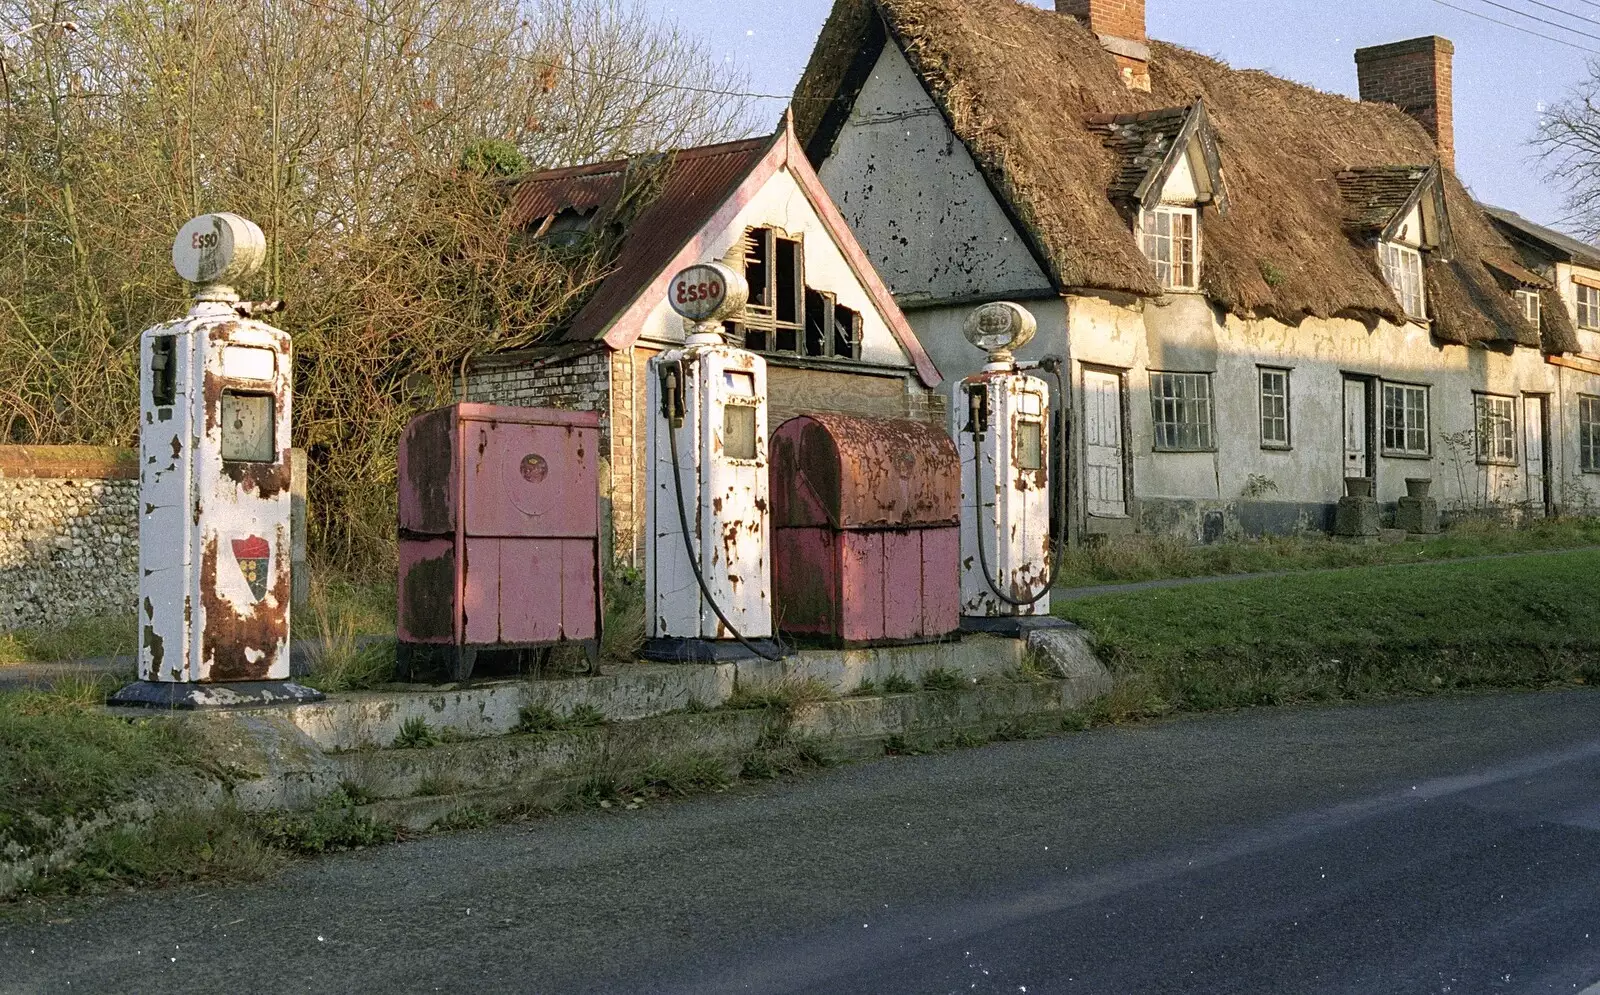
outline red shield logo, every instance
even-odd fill
[[[270,556],[270,545],[262,538],[255,535],[244,539],[232,539],[232,546],[235,557],[255,599],[259,601],[265,596],[267,585]]]

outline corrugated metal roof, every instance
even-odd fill
[[[774,143],[774,135],[765,137],[685,150],[670,154],[660,193],[628,226],[612,271],[560,336],[565,343],[601,339],[611,323],[709,220]],[[584,214],[613,209],[626,188],[630,165],[647,166],[650,160],[619,161],[541,172],[519,181],[513,193],[513,222],[526,227],[570,208]]]

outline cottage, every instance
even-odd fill
[[[951,385],[979,364],[960,336],[960,320],[977,303],[1015,299],[1038,317],[1040,333],[1024,358],[1059,357],[1066,372],[1059,527],[1068,536],[1154,531],[1200,538],[1329,527],[1347,476],[1374,479],[1379,500],[1394,503],[1410,478],[1426,478],[1447,511],[1505,510],[1536,515],[1591,506],[1600,489],[1593,467],[1600,365],[1573,357],[1594,348],[1581,331],[1586,288],[1559,265],[1530,264],[1468,194],[1455,174],[1450,42],[1434,36],[1356,52],[1361,102],[1225,64],[1146,36],[1143,0],[1058,0],[1054,12],[1011,0],[837,0],[795,96],[797,130],[825,185]]]
[[[719,258],[743,269],[751,285],[751,304],[726,329],[731,339],[767,355],[770,425],[774,428],[796,414],[833,412],[945,422],[939,373],[831,201],[799,145],[788,117],[771,137],[528,175],[513,189],[513,221],[536,237],[560,241],[582,239],[604,226],[618,249],[607,275],[572,319],[533,349],[479,357],[468,370],[467,391],[470,400],[517,406],[550,406],[600,412],[602,419],[602,493],[612,519],[613,554],[636,563],[643,553],[646,365],[652,356],[684,341],[683,323],[667,305],[667,283],[678,270],[693,263]]]

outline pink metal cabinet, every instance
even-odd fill
[[[955,445],[940,427],[908,420],[878,420],[833,414],[797,416],[782,425],[773,437],[770,492],[773,516],[773,591],[775,624],[791,635],[840,646],[925,642],[946,638],[959,629],[959,463]]]
[[[399,449],[399,555],[398,634],[404,672],[414,646],[452,647],[457,679],[468,678],[478,649],[530,647],[580,640],[593,652],[600,634],[599,513],[598,501],[599,417],[597,413],[461,404],[417,415],[408,426]]]

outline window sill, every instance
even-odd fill
[[[1264,451],[1275,452],[1292,452],[1293,448],[1291,444],[1276,444],[1262,443],[1259,448]]]
[[[1420,461],[1433,459],[1433,453],[1429,453],[1383,450],[1380,454],[1386,458],[1412,460]]]
[[[1509,459],[1497,459],[1477,458],[1475,461],[1476,465],[1485,466],[1498,466],[1516,468],[1520,466],[1519,462],[1515,458]]]
[[[1218,451],[1216,447],[1187,449],[1180,449],[1153,447],[1152,454],[1214,454]]]

